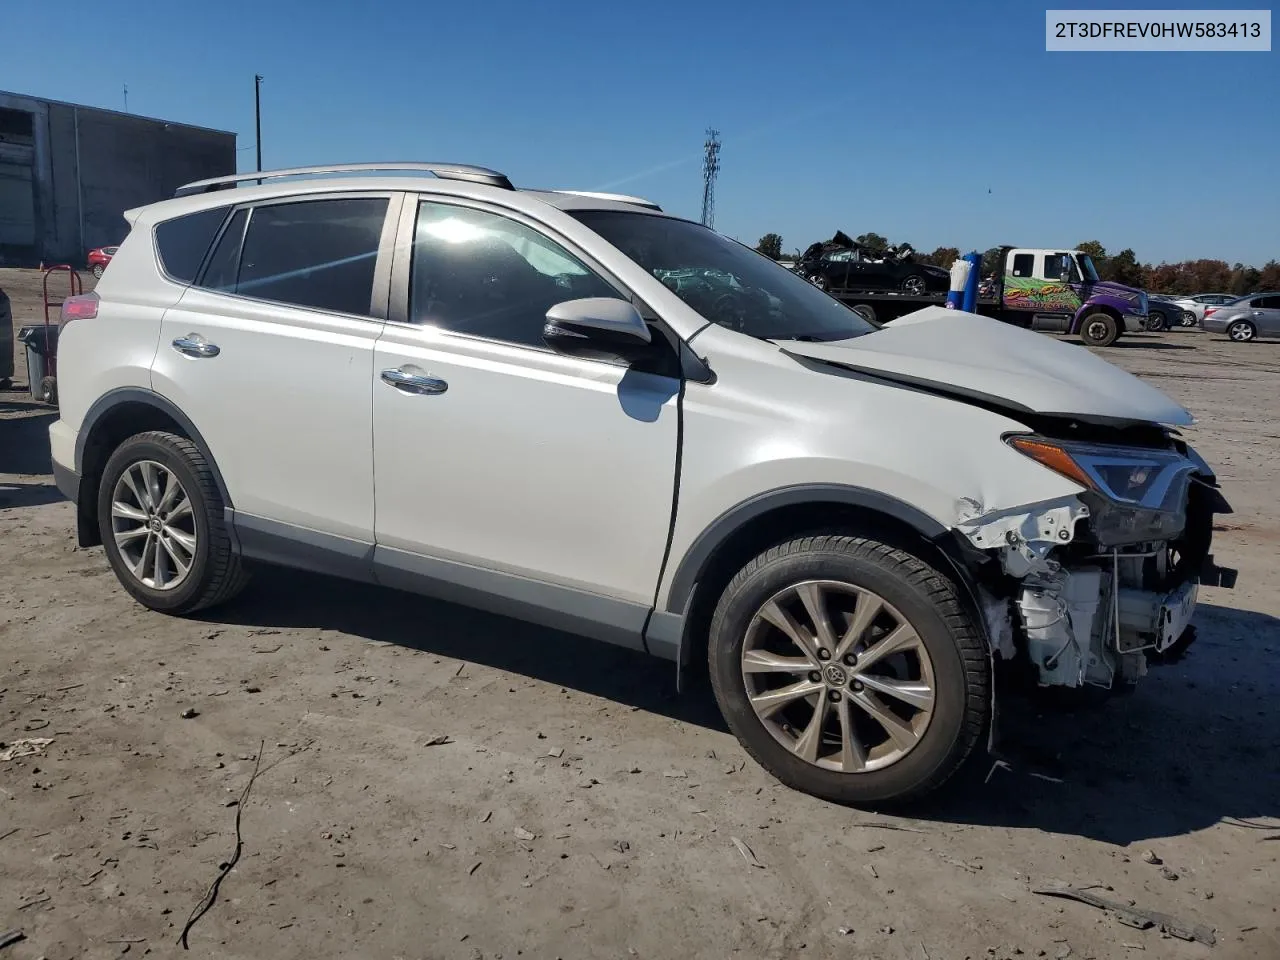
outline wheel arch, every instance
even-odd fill
[[[1085,318],[1094,313],[1104,313],[1112,317],[1117,322],[1121,335],[1124,331],[1124,323],[1122,314],[1118,309],[1108,303],[1097,303],[1086,301],[1078,310],[1073,320],[1071,334],[1078,336],[1083,328],[1083,322]]]
[[[696,538],[677,565],[663,607],[667,615],[681,618],[677,658],[682,678],[687,668],[695,664],[707,641],[707,630],[721,591],[744,564],[770,546],[810,533],[838,533],[868,536],[912,552],[955,581],[985,637],[986,631],[975,580],[958,537],[936,519],[908,503],[878,491],[836,484],[804,484],[773,490],[751,498],[725,511]]]
[[[216,462],[198,429],[176,405],[161,395],[146,389],[130,387],[113,390],[99,398],[85,414],[77,435],[75,451],[75,470],[80,478],[77,507],[77,530],[79,546],[98,546],[101,542],[98,526],[98,490],[103,470],[112,452],[122,441],[135,434],[155,430],[165,430],[179,434],[196,444],[210,465],[218,490],[226,506],[231,507],[232,501]]]

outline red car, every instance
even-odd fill
[[[119,246],[106,246],[90,250],[87,256],[88,265],[95,278],[100,278]]]

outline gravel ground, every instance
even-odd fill
[[[1280,713],[1277,481],[1280,345],[1236,346],[1194,331],[1134,337],[1102,355],[1164,388],[1202,418],[1191,438],[1214,465],[1237,512],[1223,522],[1215,553],[1241,572],[1236,591],[1204,590],[1194,651],[1182,664],[1153,671],[1136,693],[1089,712],[1025,717],[1025,741],[1053,760],[1051,769],[975,767],[954,790],[903,817],[841,809],[783,789],[749,761],[723,727],[704,690],[676,697],[669,665],[468,609],[304,574],[263,570],[240,600],[201,619],[173,620],[141,609],[119,589],[100,550],[75,547],[73,512],[51,483],[46,432],[54,413],[27,400],[21,357],[16,390],[0,394],[0,741],[51,738],[40,755],[0,762],[0,930],[21,929],[28,939],[4,949],[5,960],[171,953],[192,910],[238,850],[214,904],[189,932],[193,952],[216,957],[848,957],[918,960],[967,957],[1280,958]],[[1089,906],[1035,895],[1030,888],[1055,881],[1101,886],[1093,892],[1217,929],[1213,948],[1132,928]],[[0,269],[19,326],[40,313],[34,273]]]

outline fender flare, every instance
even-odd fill
[[[149,406],[166,415],[178,424],[182,431],[201,451],[209,465],[219,492],[226,507],[233,507],[233,502],[216,462],[205,440],[187,415],[170,400],[151,390],[134,387],[125,387],[112,390],[100,397],[86,413],[77,432],[75,451],[75,468],[77,475],[83,476],[84,456],[88,441],[99,421],[113,410],[125,403],[139,403]]]
[[[665,606],[667,613],[686,615],[695,588],[710,560],[721,545],[748,522],[774,509],[805,503],[833,502],[869,510],[892,517],[910,526],[927,539],[936,542],[949,532],[940,522],[912,505],[884,493],[859,487],[838,484],[816,483],[794,485],[758,494],[724,512],[701,532],[682,557],[671,582]]]

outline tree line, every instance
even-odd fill
[[[1260,268],[1240,263],[1230,264],[1223,260],[1203,259],[1157,264],[1141,263],[1131,247],[1110,255],[1099,241],[1090,240],[1077,244],[1074,248],[1090,255],[1102,279],[1124,284],[1156,293],[1182,295],[1216,292],[1240,295],[1262,291],[1280,291],[1280,262],[1273,258]],[[948,269],[961,254],[959,248],[940,246],[930,252],[916,254],[916,261]],[[756,248],[759,252],[776,260],[783,259],[783,240],[779,234],[769,233],[761,238]],[[854,241],[872,252],[882,252],[891,245],[886,237],[873,232],[860,235]],[[983,252],[982,268],[984,276],[999,272],[1000,249],[996,247]],[[800,251],[796,250],[794,256],[798,258]]]

